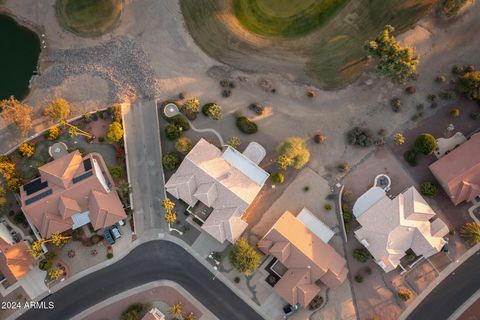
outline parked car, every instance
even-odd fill
[[[285,319],[289,316],[293,314],[297,311],[299,310],[300,306],[298,303],[294,305],[289,304],[283,307],[284,315],[284,319]]]
[[[115,240],[117,240],[121,238],[121,234],[117,226],[115,225],[113,226],[112,226],[110,230]]]
[[[253,103],[249,105],[249,109],[250,109],[256,113],[256,114],[261,115],[263,114],[264,110],[264,106],[260,104],[256,103]]]
[[[112,234],[111,234],[109,229],[107,228],[106,227],[103,231],[103,234],[106,240],[109,245],[113,245],[115,242],[114,238],[112,236]]]

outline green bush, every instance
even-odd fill
[[[405,301],[406,301],[412,298],[413,296],[413,295],[412,291],[406,288],[399,288],[397,292],[398,297],[402,300]]]
[[[106,257],[108,258],[106,259],[112,259],[113,257],[113,253],[107,253]]]
[[[480,100],[480,71],[475,71],[466,73],[461,77],[460,77],[457,83],[456,88],[457,92],[464,95],[469,98],[473,100]]]
[[[429,181],[425,181],[421,183],[420,188],[420,193],[425,196],[431,197],[435,197],[437,195],[438,191],[438,186],[434,183]]]
[[[175,146],[176,150],[181,153],[183,154],[187,154],[188,153],[191,151],[193,145],[191,139],[190,139],[186,137],[181,137],[176,141]]]
[[[178,126],[174,124],[170,123],[166,125],[164,130],[167,138],[168,139],[173,141],[182,136],[183,132],[183,130]]]
[[[277,173],[272,176],[272,181],[276,184],[282,184],[284,181],[284,174],[280,172]]]
[[[327,212],[328,211],[332,210],[332,205],[328,203],[324,204],[324,208]]]
[[[171,124],[173,124],[179,128],[183,129],[182,130],[182,131],[186,131],[190,129],[190,125],[188,121],[183,115],[179,114],[177,115],[167,119],[167,121]]]
[[[53,261],[50,259],[44,259],[39,262],[39,269],[45,271],[46,271],[51,269],[53,265]]]
[[[360,128],[361,127],[356,127],[347,132],[347,140],[350,145],[353,145],[361,147],[368,147],[372,145],[373,144],[373,140],[372,135],[368,129]]]
[[[480,118],[480,112],[473,112],[471,113],[470,114],[470,118],[474,120],[479,120]]]
[[[206,116],[211,118],[215,120],[217,120],[221,119],[222,115],[222,110],[221,106],[215,103],[207,103],[209,104],[205,104],[202,108],[202,113]]]
[[[162,164],[166,170],[174,170],[180,165],[181,161],[180,156],[175,152],[169,152],[165,154],[162,159]]]
[[[432,134],[425,133],[418,136],[415,141],[414,146],[415,151],[416,151],[425,155],[428,155],[434,152],[434,151],[437,147],[437,143],[435,138]]]
[[[416,151],[412,149],[413,150],[409,150],[404,153],[404,158],[409,165],[414,167],[415,166],[418,164],[417,156],[417,152]]]
[[[362,283],[364,279],[362,275],[361,274],[357,274],[356,276],[355,274],[355,281],[359,283]]]
[[[242,274],[249,275],[253,273],[257,269],[261,262],[261,257],[254,247],[250,245],[246,239],[240,237],[235,243],[232,249],[229,253],[229,258],[230,262],[235,269]]]
[[[368,261],[371,257],[370,253],[369,252],[366,248],[358,248],[353,251],[353,257],[358,261],[363,263]]]
[[[258,130],[256,123],[243,116],[241,116],[236,119],[236,125],[241,132],[248,134],[253,134],[257,132]]]
[[[117,178],[121,178],[123,175],[123,169],[120,167],[114,167],[110,169],[110,172],[113,177]]]

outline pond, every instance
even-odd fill
[[[18,24],[15,20],[8,16],[0,14],[0,85],[0,100],[7,98],[12,95],[19,100],[25,98],[28,93],[30,80],[37,67],[38,58],[40,53],[40,40],[36,33]]]

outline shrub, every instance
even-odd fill
[[[185,114],[189,115],[194,116],[200,111],[199,108],[200,103],[198,99],[199,98],[190,98],[185,101],[186,102],[182,105],[181,109]]]
[[[402,104],[401,100],[399,98],[395,97],[390,102],[392,109],[395,112],[399,112],[401,108]]]
[[[351,167],[349,163],[348,162],[344,162],[339,164],[338,163],[337,169],[340,173],[344,173],[348,171]]]
[[[406,139],[404,135],[400,133],[396,133],[395,135],[394,133],[393,140],[394,142],[399,145],[403,145],[404,144]]]
[[[417,165],[418,163],[417,157],[417,153],[416,151],[412,149],[413,150],[409,150],[404,153],[404,158],[409,165],[413,167]]]
[[[237,149],[241,144],[241,142],[240,138],[235,136],[228,137],[227,144],[233,148]]]
[[[86,123],[90,123],[92,121],[92,117],[90,113],[86,113],[81,117],[83,117],[83,121]]]
[[[284,181],[284,174],[280,172],[277,173],[272,176],[272,181],[276,184],[282,184]]]
[[[425,196],[431,197],[435,197],[438,192],[438,187],[436,184],[429,181],[425,181],[421,183],[420,188],[420,193]]]
[[[414,150],[425,155],[428,155],[434,152],[434,151],[437,147],[437,143],[436,140],[433,135],[426,133],[419,135],[416,139],[414,143]]]
[[[365,248],[358,248],[353,251],[353,257],[358,261],[363,263],[368,261],[371,257],[371,256],[367,249]]]
[[[464,73],[464,69],[463,66],[454,65],[451,70],[452,73],[457,75],[461,75]]]
[[[110,172],[113,177],[117,178],[121,178],[123,175],[123,170],[122,168],[117,166],[118,167],[114,167],[110,169]]]
[[[405,92],[409,94],[413,94],[416,93],[416,87],[414,86],[409,86],[405,88]]]
[[[364,279],[362,275],[361,274],[357,274],[356,276],[355,274],[355,281],[359,283],[362,283]]]
[[[372,145],[373,143],[372,135],[368,129],[364,129],[359,127],[356,127],[347,132],[347,140],[350,145],[353,145],[361,147],[368,147]]]
[[[460,109],[458,108],[454,108],[450,110],[450,116],[455,117],[461,116],[460,115]]]
[[[440,3],[440,7],[445,15],[445,16],[449,17],[457,15],[460,10],[467,2],[467,0],[441,0]]]
[[[303,189],[304,192],[308,192],[310,189],[310,187],[309,186],[305,186]]]
[[[308,162],[310,158],[310,152],[304,139],[297,137],[290,137],[285,140],[277,147],[278,159],[276,160],[277,164],[281,169],[285,170],[290,167],[297,169],[303,168]]]
[[[240,282],[240,278],[239,277],[235,277],[234,280],[235,283],[239,283]]]
[[[52,268],[53,264],[53,263],[52,259],[44,259],[39,262],[39,269],[45,271],[46,271]]]
[[[190,129],[190,125],[188,121],[183,115],[179,114],[177,115],[172,117],[167,120],[169,123],[174,125],[182,129],[182,131],[186,131]]]
[[[162,159],[162,164],[166,170],[174,170],[180,165],[181,161],[180,156],[175,152],[169,152],[165,154]]]
[[[107,140],[109,140],[111,142],[117,142],[121,140],[123,136],[124,133],[123,128],[120,122],[116,121],[113,121],[108,127],[106,135]]]
[[[438,83],[442,83],[446,82],[447,79],[445,75],[438,75],[435,79],[436,82]]]
[[[412,298],[413,296],[413,294],[411,290],[406,288],[399,288],[397,292],[398,297],[402,300],[405,301],[406,301]]]
[[[102,143],[106,140],[105,139],[103,136],[100,136],[98,139],[99,142]]]
[[[369,275],[373,274],[372,273],[372,269],[368,266],[366,268],[365,266],[365,270],[364,268],[366,274]]]
[[[314,142],[318,144],[323,144],[326,140],[326,136],[319,133],[314,136]]]
[[[332,205],[328,203],[324,204],[324,208],[327,212],[328,211],[332,210]]]
[[[456,88],[457,92],[464,95],[468,98],[474,100],[480,100],[480,71],[474,71],[472,72],[468,72],[463,75],[458,80]]]
[[[44,110],[44,114],[54,121],[59,122],[67,119],[70,114],[71,110],[70,104],[65,100],[61,98],[57,98],[49,103],[45,108]]]
[[[21,143],[19,147],[19,151],[22,156],[28,158],[34,155],[35,151],[35,145],[31,143]]]
[[[108,259],[112,259],[113,257],[113,253],[109,252],[109,254],[108,252],[106,256],[107,258]]]
[[[211,118],[215,120],[217,120],[221,119],[222,115],[222,110],[221,106],[215,103],[208,103],[202,107],[202,113],[206,116]]]
[[[479,120],[480,118],[480,112],[473,112],[471,113],[470,114],[470,118],[474,120]]]
[[[122,108],[121,104],[114,104],[114,105],[109,106],[107,110],[112,117],[113,120],[121,123],[122,121]]]
[[[166,125],[164,129],[167,139],[172,140],[172,141],[177,139],[182,136],[183,130],[178,126],[174,124],[170,123]]]
[[[58,127],[51,127],[51,128],[47,130],[47,132],[45,136],[46,139],[50,141],[56,140],[59,138],[60,134],[60,128]]]
[[[240,131],[246,134],[253,134],[257,132],[258,130],[256,123],[246,117],[242,116],[236,118],[236,125]]]
[[[252,274],[254,270],[257,269],[261,262],[261,258],[258,252],[248,242],[245,238],[239,238],[235,243],[232,249],[229,253],[229,258],[230,262],[235,269],[239,272],[246,275]]]
[[[126,310],[122,312],[120,320],[138,320],[142,319],[147,310],[147,306],[140,303],[136,303],[131,305],[126,309]],[[107,256],[108,258],[108,253]]]
[[[350,190],[344,190],[342,194],[342,201],[344,201],[346,203],[351,203],[353,202],[355,198],[354,193]]]
[[[480,223],[470,222],[463,225],[460,230],[460,236],[468,242],[472,246],[477,244],[480,243]]]
[[[229,97],[230,97],[231,93],[231,90],[227,89],[223,89],[225,90],[222,90],[222,96],[226,98]]]
[[[192,148],[192,142],[189,138],[185,137],[179,137],[175,143],[175,147],[177,151],[183,154],[185,154],[189,153]]]

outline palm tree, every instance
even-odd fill
[[[164,215],[165,220],[166,220],[169,225],[174,223],[177,219],[176,214],[173,212],[166,212]]]
[[[166,199],[162,201],[162,205],[166,210],[168,212],[172,212],[175,207],[175,203],[171,200],[168,198],[166,198]]]
[[[466,240],[469,244],[474,245],[480,243],[480,224],[475,222],[469,222],[462,226],[460,232],[460,236]]]
[[[169,310],[169,313],[174,316],[179,316],[181,315],[183,311],[183,307],[181,302],[179,302],[172,305]]]
[[[193,312],[189,312],[191,313],[187,313],[183,315],[183,320],[196,320],[196,318]]]

